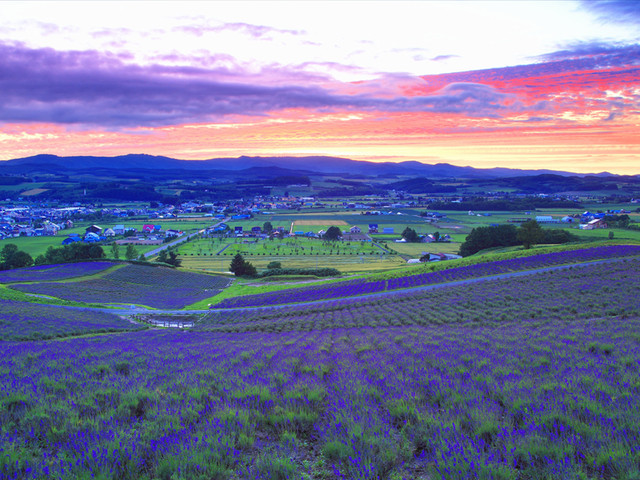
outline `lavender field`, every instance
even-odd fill
[[[192,333],[151,331],[61,342],[19,344],[3,343],[0,364],[1,478],[90,478],[315,479],[608,478],[637,478],[640,462],[640,335],[640,320],[613,318],[603,320],[547,321],[508,323],[494,327],[448,325],[328,329],[324,331],[275,333]]]
[[[338,299],[312,306],[294,305],[209,312],[191,330],[153,329],[50,341],[13,341],[8,334],[0,344],[0,478],[15,479],[63,478],[248,480],[253,479],[340,480],[527,479],[640,479],[640,262],[636,257],[618,261],[457,286],[434,285],[432,290]],[[82,316],[52,318],[52,325],[80,324]],[[84,321],[108,322],[85,310]],[[121,269],[108,275],[134,276]],[[28,325],[20,316],[11,325]]]
[[[535,320],[557,320],[564,321],[621,315],[632,316],[640,314],[640,259],[627,259],[620,262],[577,267],[499,280],[488,280],[461,286],[434,286],[433,290],[401,293],[364,298],[355,297],[335,300],[316,305],[295,305],[247,310],[224,310],[211,312],[195,327],[201,329],[241,332],[254,330],[275,332],[291,330],[311,330],[342,327],[377,327],[463,323],[494,324]]]
[[[109,332],[137,329],[142,327],[113,314],[95,311],[88,312],[83,310],[58,307],[54,306],[12,301],[0,299],[0,341],[23,340],[34,340],[83,334]]]
[[[4,284],[9,283],[30,282],[53,281],[63,280],[76,277],[91,275],[95,274],[117,265],[117,263],[104,261],[97,261],[93,262],[81,262],[64,264],[46,265],[10,270],[0,271],[0,283]]]
[[[470,265],[411,275],[404,275],[396,278],[372,280],[361,279],[351,280],[319,286],[305,287],[251,295],[240,296],[226,299],[215,305],[218,308],[231,308],[250,307],[325,300],[373,293],[461,280],[561,265],[640,255],[640,245],[614,245],[557,252]],[[425,265],[425,269],[433,266]]]
[[[67,283],[46,282],[31,284],[13,284],[11,288],[28,293],[52,296],[68,300],[91,303],[130,303],[146,305],[154,308],[178,309],[195,302],[214,296],[230,282],[227,278],[179,271],[168,268],[137,265],[128,265],[96,279]]]

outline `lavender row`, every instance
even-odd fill
[[[343,282],[321,286],[299,288],[261,294],[243,296],[226,299],[216,305],[216,308],[232,308],[262,306],[322,300],[370,294],[387,290],[393,290],[486,276],[558,265],[592,261],[595,260],[640,255],[640,246],[626,245],[614,245],[551,253],[453,268],[445,270],[378,281]]]
[[[446,270],[390,279],[387,286],[389,290],[412,287],[465,279],[533,269],[559,265],[593,261],[595,260],[640,255],[640,246],[632,245],[613,245],[551,253],[536,255],[454,268]]]
[[[54,281],[96,274],[109,268],[113,267],[117,263],[109,262],[97,261],[95,262],[84,262],[50,265],[45,265],[4,271],[0,271],[0,283],[13,283],[37,281]]]
[[[409,326],[393,328],[335,329],[314,332],[262,333],[190,333],[150,331],[66,342],[0,344],[0,477],[27,479],[50,478],[108,478],[131,479],[174,478],[240,479],[305,478],[343,479],[584,478],[632,478],[638,467],[640,438],[640,322],[636,319],[611,318],[605,321],[546,321],[533,324],[504,324],[500,328],[476,326]]]
[[[422,325],[474,322],[485,323],[524,322],[534,320],[553,320],[572,321],[578,318],[605,317],[621,315],[631,316],[640,314],[640,259],[627,259],[619,262],[584,266],[540,273],[514,278],[487,280],[461,286],[444,286],[425,291],[411,291],[365,299],[357,297],[338,299],[314,306],[300,305],[244,311],[212,311],[197,324],[197,329],[217,329],[236,332],[257,330],[263,331],[313,330],[343,327]]]
[[[74,309],[5,300],[0,299],[0,340],[4,341],[17,340],[30,340],[59,337],[81,334],[127,330],[135,329],[136,325],[115,315],[102,312],[87,312]]]
[[[156,308],[177,309],[215,295],[230,282],[225,278],[201,274],[183,272],[163,267],[151,267],[136,265],[128,265],[98,279],[69,283],[54,283],[22,284],[12,285],[11,288],[29,293],[47,295],[69,300],[91,303],[129,303],[146,305]]]
[[[326,285],[318,285],[292,289],[288,289],[272,292],[228,298],[215,305],[216,308],[230,308],[249,307],[289,303],[306,302],[379,292],[384,290],[386,283],[384,280],[372,282],[361,279],[357,279]]]

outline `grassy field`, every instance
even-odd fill
[[[257,268],[259,272],[266,269],[268,264],[273,261],[279,261],[284,268],[337,268],[342,274],[365,273],[395,269],[405,266],[406,262],[402,257],[395,255],[324,255],[312,256],[292,255],[282,256],[275,255],[271,256],[247,256],[246,259]],[[233,257],[229,256],[199,257],[181,256],[183,266],[191,270],[217,273],[229,271],[229,266]]]

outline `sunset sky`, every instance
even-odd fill
[[[415,161],[480,167],[543,168],[581,172],[640,174],[640,2],[634,0],[544,1],[299,1],[118,2],[0,1],[0,161],[39,154],[115,156],[134,152],[185,159],[202,159],[248,155],[331,155],[371,161]]]

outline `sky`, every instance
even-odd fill
[[[39,154],[111,156],[138,153],[193,160],[224,157],[329,155],[377,162],[415,161],[487,168],[553,169],[584,173],[608,171],[619,174],[640,174],[640,2],[635,0],[535,1],[335,1],[116,1],[0,1],[0,161]]]

